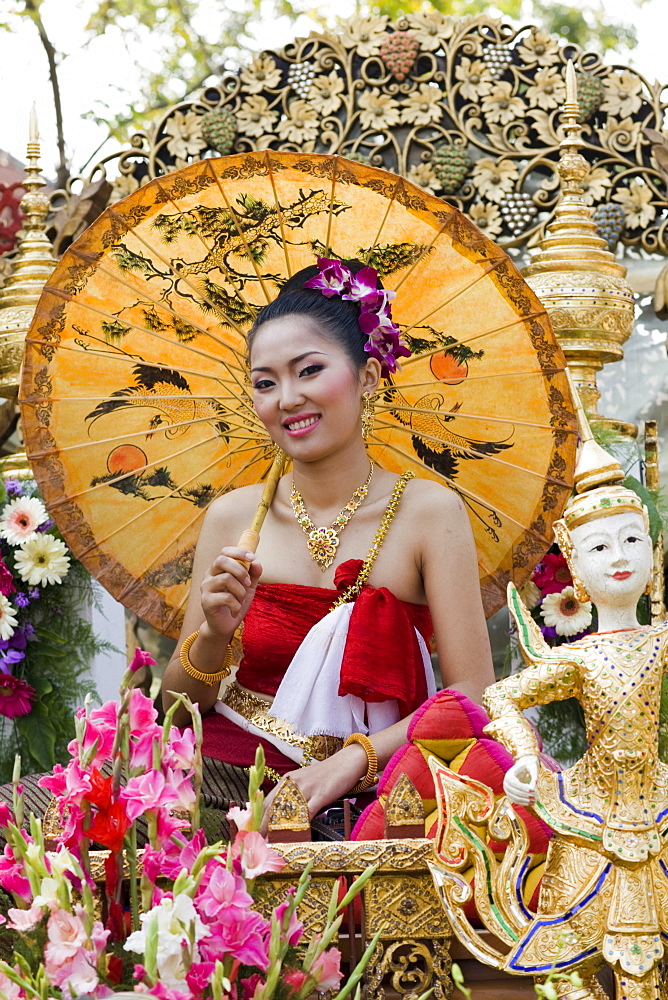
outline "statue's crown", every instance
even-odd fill
[[[646,527],[649,531],[649,521],[647,509],[638,495],[633,491],[620,486],[604,486],[578,495],[570,502],[563,515],[563,522],[569,531],[577,526],[599,518],[625,512],[641,513]]]

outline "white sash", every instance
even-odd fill
[[[338,695],[342,660],[354,603],[350,602],[333,609],[310,629],[294,656],[282,680],[269,710],[270,716],[287,723],[297,732],[305,736],[328,735],[345,739],[353,732],[373,734],[399,721],[400,713],[396,700],[366,703],[356,695]],[[303,751],[260,729],[219,701],[215,710],[233,721],[243,729],[268,740],[291,759],[302,763]],[[429,651],[419,631],[415,629],[424,667],[428,698],[432,696],[436,689]]]

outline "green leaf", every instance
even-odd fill
[[[41,770],[50,771],[55,762],[56,730],[51,720],[47,705],[38,700],[33,703],[30,713],[15,720],[16,727],[27,742],[29,752]]]

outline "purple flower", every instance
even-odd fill
[[[304,287],[316,289],[329,298],[348,290],[348,286],[351,273],[350,269],[339,260],[324,258],[318,258],[317,263],[320,274],[304,283]]]
[[[38,599],[41,595],[41,591],[39,587],[33,587],[29,589],[28,594],[30,600],[34,600]]]
[[[10,479],[5,481],[5,488],[8,497],[20,497],[24,493],[22,485],[19,480]]]
[[[7,674],[12,672],[11,665],[19,662],[25,658],[25,653],[15,649],[10,649],[0,655],[0,672]]]
[[[42,524],[38,526],[36,530],[39,532],[44,532],[48,531],[53,527],[55,522],[51,519],[49,519]]]
[[[13,600],[16,607],[22,609],[28,607],[30,603],[30,599],[24,592],[19,592],[14,596]]]
[[[410,350],[402,339],[400,329],[392,320],[390,303],[397,293],[393,291],[378,288],[378,272],[369,265],[354,274],[349,267],[340,261],[326,258],[317,258],[320,274],[306,282],[304,287],[316,289],[329,298],[335,295],[341,295],[343,299],[359,303],[361,308],[359,322],[361,330],[368,337],[364,349],[381,363],[381,373],[384,378],[399,368],[397,358],[410,356]]]
[[[15,635],[20,633],[24,636],[26,641],[30,641],[35,638],[36,634],[36,630],[34,626],[29,622],[23,622],[16,631]]]

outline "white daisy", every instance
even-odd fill
[[[573,587],[569,586],[558,592],[544,596],[540,611],[546,625],[554,627],[558,635],[569,636],[577,634],[583,631],[592,623],[592,607],[591,602],[580,603],[575,596]]]
[[[13,635],[18,622],[16,615],[16,610],[11,604],[5,595],[0,594],[0,639],[7,640]]]
[[[0,534],[10,545],[19,545],[36,536],[36,528],[48,520],[48,515],[43,503],[36,497],[17,497],[4,507],[0,521]]]
[[[15,555],[15,567],[21,578],[31,586],[51,584],[60,584],[69,571],[70,561],[67,548],[63,541],[49,534],[39,534],[24,543]]]

